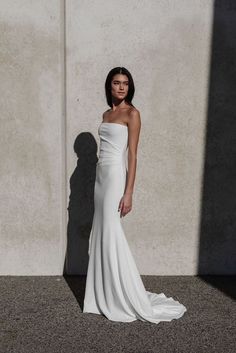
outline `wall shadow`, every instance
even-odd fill
[[[236,269],[236,83],[236,2],[229,0],[216,0],[214,4],[211,57],[209,79],[209,96],[206,127],[204,170],[202,185],[202,198],[198,264],[198,273],[203,280],[230,296],[235,298],[236,288],[231,276],[227,279],[220,276],[216,278],[202,275],[236,275]]]
[[[96,164],[98,160],[97,153],[97,144],[95,139],[91,133],[87,132],[82,132],[76,138],[74,144],[74,151],[78,158],[76,167],[70,178],[70,192],[68,209],[67,240],[67,246],[63,272],[63,275],[85,275],[87,271],[89,257],[88,253],[90,232],[91,230],[94,212],[94,190],[96,174]]]

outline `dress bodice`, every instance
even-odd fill
[[[99,158],[97,164],[107,165],[108,164],[119,164],[124,163],[126,159],[126,155],[128,144],[128,127],[125,125],[117,123],[110,123],[102,122],[99,127],[98,131],[100,139]]]

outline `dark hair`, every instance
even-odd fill
[[[131,74],[126,68],[122,67],[114,67],[108,74],[105,83],[105,90],[107,103],[111,108],[112,106],[112,101],[111,86],[111,82],[113,78],[116,74],[122,74],[127,76],[128,78],[129,84],[128,93],[126,97],[125,96],[125,101],[129,103],[132,107],[133,106],[132,101],[134,94],[135,91],[134,82]]]

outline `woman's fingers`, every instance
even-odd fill
[[[132,203],[131,205],[129,201],[129,203],[127,206],[127,201],[127,200],[125,200],[124,200],[124,196],[123,196],[120,201],[118,209],[119,212],[120,210],[120,217],[124,217],[126,214],[130,212],[132,208]],[[124,201],[125,201],[126,201],[125,203]]]
[[[124,216],[131,211],[131,207],[123,207],[122,210],[121,214],[123,215],[121,216]]]
[[[118,210],[119,212],[122,208],[123,202],[123,198],[122,198],[119,203]]]

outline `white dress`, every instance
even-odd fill
[[[91,313],[100,314],[113,321],[127,322],[131,322],[136,320],[147,321],[154,323],[158,323],[162,321],[169,321],[180,318],[187,309],[184,305],[175,300],[171,297],[166,297],[164,293],[158,294],[146,291],[128,244],[121,223],[120,213],[118,210],[119,203],[124,191],[126,179],[126,156],[128,140],[128,128],[125,124],[102,122],[98,129],[100,140],[100,146],[99,157],[96,168],[96,176],[94,192],[94,213],[92,227],[89,240],[89,259],[84,302],[83,313]]]

